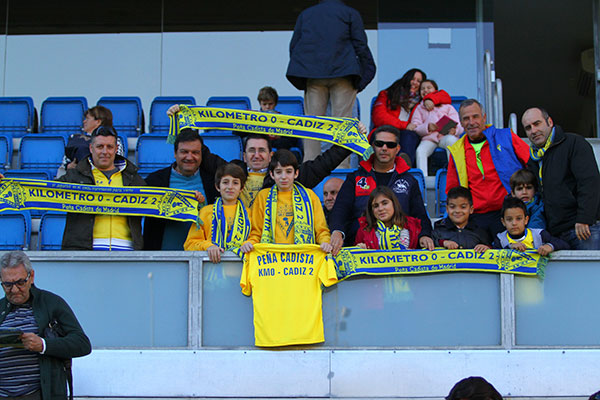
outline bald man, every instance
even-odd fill
[[[323,206],[326,219],[329,224],[329,213],[333,207],[338,193],[344,181],[343,179],[333,177],[326,181],[323,187]]]

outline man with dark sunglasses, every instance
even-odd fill
[[[67,374],[63,360],[88,355],[91,351],[91,344],[70,307],[62,298],[50,292],[39,289],[34,285],[35,272],[27,255],[21,251],[13,251],[4,254],[0,259],[0,278],[5,297],[0,300],[0,330],[5,333],[15,330],[19,335],[14,347],[0,347],[0,398],[10,400],[50,400],[67,399]],[[55,337],[47,334],[47,328],[51,323],[56,331],[61,333]]]
[[[389,186],[396,195],[404,212],[408,215],[421,220],[421,232],[419,236],[419,243],[421,247],[431,250],[435,247],[431,237],[431,222],[427,214],[420,189],[417,180],[408,172],[410,168],[402,158],[398,156],[400,149],[400,138],[401,132],[395,127],[388,125],[384,125],[374,130],[370,137],[370,142],[375,153],[367,160],[361,162],[357,170],[347,175],[346,179],[339,192],[330,215],[330,228],[332,232],[331,243],[333,247],[333,255],[337,254],[342,245],[354,245],[355,236],[358,229],[358,219],[365,212],[370,193],[378,186]]]

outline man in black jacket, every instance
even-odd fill
[[[521,118],[526,133],[531,142],[531,156],[527,167],[539,178],[548,230],[551,234],[568,242],[573,250],[600,250],[600,175],[592,147],[581,135],[564,132],[560,126],[555,126],[547,111],[539,107],[527,109]]]
[[[67,374],[63,360],[87,355],[91,352],[91,344],[70,307],[62,298],[50,292],[39,289],[34,285],[35,272],[27,255],[21,251],[13,251],[4,254],[0,260],[0,276],[5,295],[0,301],[0,329],[16,329],[22,332],[17,340],[22,344],[21,348],[6,347],[0,348],[0,397],[16,399],[45,400],[67,400]],[[57,336],[49,335],[47,331],[51,322],[55,327],[55,331],[61,333]]]
[[[141,218],[132,216],[125,217],[117,215],[105,214],[67,213],[66,225],[63,236],[62,250],[142,250],[143,246]],[[68,169],[66,174],[57,179],[60,181],[79,184],[117,187],[128,186],[145,186],[144,180],[138,175],[136,166],[128,160],[117,154],[117,137],[114,130],[100,126],[92,134],[92,138],[89,146],[91,155],[77,164],[75,168]]]

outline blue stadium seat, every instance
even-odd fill
[[[242,158],[242,141],[240,137],[232,133],[232,131],[220,130],[213,130],[201,134],[204,143],[211,151],[211,152],[220,156],[225,160],[229,161]]]
[[[142,177],[146,177],[149,173],[161,168],[171,165],[174,161],[174,146],[166,142],[167,135],[152,134],[154,135],[143,135],[138,138],[136,149],[136,163],[139,168],[138,172]]]
[[[52,180],[55,175],[56,171],[53,172],[45,169],[13,169],[11,170],[7,170],[3,173],[5,177],[10,178],[38,179],[43,180]]]
[[[283,114],[292,115],[304,115],[304,105],[303,98],[299,96],[279,96],[278,103],[275,110]]]
[[[144,117],[141,99],[138,97],[110,97],[106,96],[99,99],[97,105],[100,105],[110,109],[113,115],[113,125],[116,131],[121,135],[131,137],[135,137],[143,133],[144,125]]]
[[[62,164],[66,142],[64,136],[60,135],[51,135],[29,134],[21,138],[19,153],[19,164],[21,169],[46,169],[55,171]]]
[[[82,129],[82,122],[84,118],[84,114],[88,107],[87,101],[85,97],[49,97],[42,103],[41,116],[40,132],[47,133],[57,133],[64,134],[81,133]]]
[[[468,100],[466,96],[451,96],[451,99],[452,105],[456,110],[458,112],[460,105],[464,100]]]
[[[62,246],[62,239],[66,222],[66,213],[55,211],[48,211],[41,216],[38,239],[38,250],[46,251],[51,250],[61,250]]]
[[[374,128],[374,124],[372,116],[373,114],[373,108],[375,103],[377,99],[377,96],[374,96],[371,101],[370,110],[370,122],[369,131],[372,131]]]
[[[195,98],[191,96],[156,96],[152,102],[150,110],[150,120],[149,133],[168,133],[170,121],[166,113],[171,106],[175,104],[180,104],[195,105],[196,103]]]
[[[435,192],[436,202],[435,209],[437,217],[443,217],[446,212],[447,197],[446,192],[446,183],[447,169],[441,169],[436,172],[435,187]]]
[[[225,108],[245,110],[251,110],[251,104],[250,99],[246,96],[213,96],[208,99],[206,106],[209,107]]]
[[[355,169],[336,169],[332,171],[332,172],[329,176],[324,179],[317,185],[313,188],[312,189],[322,202],[323,200],[323,187],[327,180],[334,177],[341,178],[339,179],[345,180],[346,177],[348,173],[355,171]]]
[[[0,232],[3,232],[0,236],[0,250],[28,250],[29,248],[31,232],[31,217],[29,212],[25,210],[21,211],[6,211],[0,212]]]
[[[0,97],[0,134],[10,135],[12,137],[21,137],[26,134],[36,131],[36,112],[33,103],[32,97]]]
[[[0,168],[10,168],[12,157],[13,145],[11,137],[5,134],[0,134]]]
[[[425,207],[427,207],[427,192],[424,173],[421,169],[415,168],[411,168],[408,172],[417,180],[422,194],[423,200]]]

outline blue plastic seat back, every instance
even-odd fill
[[[64,134],[81,133],[82,129],[82,122],[84,118],[84,113],[88,110],[87,100],[83,97],[49,97],[42,103],[40,131],[47,133],[53,133],[58,132]]]
[[[375,128],[373,120],[373,108],[377,99],[377,96],[374,96],[371,101],[370,108],[370,124],[369,131],[371,131]]]
[[[170,121],[166,113],[171,106],[177,104],[182,104],[195,105],[196,102],[193,96],[156,96],[152,102],[150,110],[150,121],[149,132],[154,133],[168,133]]]
[[[206,106],[209,107],[225,108],[245,110],[251,110],[251,104],[250,99],[246,96],[213,96],[208,99]]]
[[[166,142],[167,135],[151,134],[153,135],[143,135],[138,138],[136,149],[136,163],[139,168],[138,173],[144,177],[151,172],[170,165],[174,162],[174,146]]]
[[[229,161],[242,158],[242,151],[243,151],[241,138],[230,131],[213,130],[213,131],[203,133],[202,138],[205,145],[209,148],[211,152],[218,155],[225,160]]]
[[[30,97],[0,97],[0,134],[6,134],[15,137],[21,137],[26,134],[33,132],[34,128],[36,114],[33,103],[33,99]]]
[[[283,114],[292,115],[304,115],[304,105],[303,98],[299,96],[279,96],[278,103],[275,110]]]
[[[334,177],[339,178],[345,181],[347,174],[356,170],[354,169],[334,169],[329,176],[324,179],[317,185],[312,189],[323,203],[323,188],[325,183],[330,179]]]
[[[4,134],[0,134],[0,168],[9,168],[11,164],[13,147],[12,144],[12,138],[9,136]]]
[[[56,173],[56,171],[52,171],[44,169],[11,169],[13,170],[8,170],[3,173],[5,177],[10,178],[38,179],[43,180],[52,180]]]
[[[423,199],[423,201],[426,208],[427,205],[427,192],[424,173],[421,169],[415,168],[413,168],[408,171],[418,182],[419,186]]]
[[[456,110],[458,112],[460,105],[464,100],[468,100],[466,96],[451,96],[451,99],[452,105]]]
[[[31,217],[29,212],[25,210],[21,211],[6,211],[0,212],[0,232],[3,232],[0,236],[0,250],[25,250],[29,249],[30,238],[31,234]]]
[[[62,241],[66,220],[66,213],[55,211],[48,211],[41,216],[38,239],[38,249],[43,251],[54,250],[61,250],[62,246]]]
[[[447,197],[446,190],[446,185],[447,169],[439,169],[436,174],[435,186],[436,206],[436,215],[439,217],[443,217],[446,212]]]
[[[21,140],[19,152],[20,169],[45,169],[56,170],[62,164],[66,142],[64,136],[60,135],[40,134],[30,134],[24,136]]]
[[[144,123],[143,110],[141,100],[139,97],[101,97],[97,104],[105,107],[112,111],[113,119],[113,126],[120,135],[131,137],[139,136],[143,131]]]

